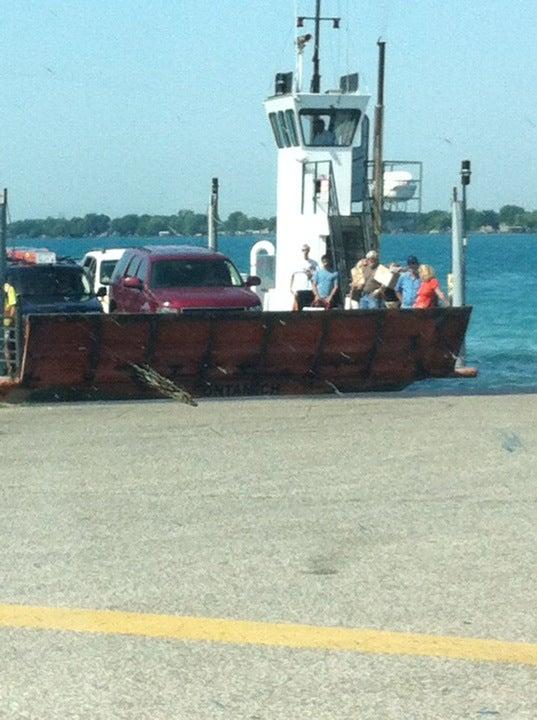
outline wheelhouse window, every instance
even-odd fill
[[[292,143],[291,144],[290,135],[286,123],[285,117],[283,112],[279,111],[277,115],[278,119],[278,122],[283,140],[286,147],[290,147]]]
[[[299,145],[299,140],[295,118],[294,110],[289,109],[285,111],[285,115],[288,131],[292,145],[297,146]]]
[[[341,147],[346,147],[352,144],[361,113],[358,109],[329,109],[325,110],[300,110],[300,122],[305,145],[310,146]]]
[[[151,287],[155,289],[166,288],[219,287],[239,287],[243,285],[242,279],[238,271],[229,261],[221,260],[161,260],[153,263],[151,277]]]
[[[289,109],[287,110],[269,114],[269,118],[276,142],[279,148],[290,147],[300,145],[295,117],[293,110]]]
[[[283,148],[284,144],[276,114],[277,113],[269,113],[269,119],[278,148]]]

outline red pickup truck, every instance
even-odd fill
[[[261,310],[260,298],[249,288],[260,283],[259,277],[251,276],[244,281],[235,266],[225,255],[203,248],[188,246],[149,246],[127,250],[117,264],[112,277],[109,291],[111,311],[131,313],[167,313],[214,309],[243,310]]]

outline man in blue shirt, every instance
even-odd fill
[[[313,306],[322,307],[329,309],[335,305],[339,286],[338,272],[332,270],[330,259],[328,255],[323,255],[321,259],[321,268],[314,273],[312,279],[312,284],[314,296]]]
[[[407,271],[401,274],[395,288],[395,292],[401,303],[401,308],[413,308],[419,287],[421,282],[418,274],[419,264],[417,257],[412,255],[407,258]]]

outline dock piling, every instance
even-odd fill
[[[463,208],[457,196],[457,188],[453,188],[452,213],[452,259],[453,291],[452,302],[454,307],[463,307],[465,304],[465,261],[464,244],[463,221]],[[464,342],[463,340],[456,363],[456,368],[464,367],[466,351]]]

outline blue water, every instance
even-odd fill
[[[469,238],[467,257],[467,302],[474,307],[467,336],[467,364],[477,367],[479,371],[478,379],[427,381],[413,385],[404,394],[537,392],[537,276],[536,272],[537,246],[537,235],[476,235]],[[450,264],[451,242],[449,235],[418,235],[405,234],[384,236],[380,252],[382,262],[399,261],[404,262],[409,254],[416,254],[420,261],[433,265],[445,290]],[[48,239],[41,244],[58,253],[80,258],[87,250],[103,247],[129,247],[150,244],[183,244],[206,245],[206,238],[114,238]],[[260,236],[219,236],[219,249],[233,259],[242,272],[249,272],[249,250]]]
[[[450,392],[462,394],[492,392],[537,392],[537,276],[534,269],[537,256],[537,234],[514,235],[473,235],[469,237],[467,252],[467,303],[473,306],[467,338],[467,364],[479,368],[478,379],[427,381],[413,386],[412,392],[431,392]],[[382,244],[382,261],[404,260],[409,253],[417,255],[421,262],[432,264],[444,289],[451,262],[451,238],[447,235],[394,235],[384,237]]]

